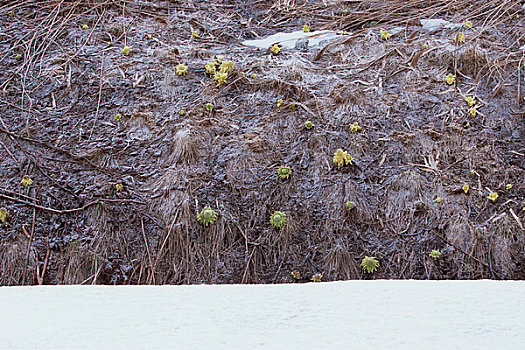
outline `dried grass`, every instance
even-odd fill
[[[0,245],[0,286],[5,286],[20,285],[24,279],[27,284],[36,284],[36,251],[31,249],[26,270],[24,267],[26,265],[27,241],[23,235],[19,233],[18,238],[9,245]]]

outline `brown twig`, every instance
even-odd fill
[[[155,279],[155,269],[153,264],[152,261],[148,245],[145,233],[144,224],[143,218],[141,216],[141,228],[144,241],[146,249],[148,259],[150,267],[150,271],[153,283],[154,284],[156,284]],[[148,278],[148,284],[149,282],[149,276]]]
[[[0,145],[5,149],[8,154],[15,162],[16,163],[18,163],[18,161],[6,146],[2,141],[0,141]]]
[[[42,285],[43,283],[45,273],[47,269],[47,266],[49,261],[50,251],[48,239],[46,237],[47,250],[41,275],[39,272],[38,258],[37,260],[36,258],[37,268],[37,277],[38,285]]]
[[[101,203],[106,202],[127,203],[131,203],[144,205],[147,203],[139,201],[130,199],[101,199],[95,200],[84,205],[82,207],[70,209],[60,210],[43,206],[6,195],[0,193],[0,197],[22,204],[24,204],[33,207],[33,208],[55,213],[58,214],[63,214],[77,212],[82,211],[91,206]]]
[[[99,88],[98,95],[97,104],[95,116],[88,140],[90,140],[92,136],[94,130],[99,117],[100,105],[102,94],[103,78],[104,78],[103,74],[104,60],[104,52],[103,50],[102,55],[100,67]]]
[[[246,282],[248,270],[250,265],[250,263],[257,247],[258,246],[254,246],[252,250],[252,252],[249,257],[247,261],[246,265],[241,282],[241,284],[244,284]]]
[[[25,262],[23,272],[22,285],[25,285],[25,281],[27,266],[29,262],[29,258],[33,239],[34,235],[34,231],[36,219],[36,208],[33,208],[33,215],[32,222],[31,231],[27,247],[27,250]],[[35,200],[35,192],[33,189],[33,197]]]

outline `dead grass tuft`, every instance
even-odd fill
[[[90,244],[81,243],[79,244],[71,244],[65,252],[62,258],[62,263],[64,267],[62,283],[65,284],[87,284],[96,283],[97,279],[97,274],[100,270],[103,260],[96,257],[90,249]],[[98,262],[97,266],[93,265]]]
[[[387,225],[392,229],[393,233],[412,233],[415,228],[414,221],[414,217],[418,209],[419,203],[425,203],[427,200],[424,195],[425,190],[431,186],[423,176],[412,170],[408,170],[392,178],[388,182],[385,194],[380,204],[388,221]]]
[[[27,239],[20,233],[15,240],[9,244],[4,244],[0,245],[0,286],[10,286],[21,285],[24,279],[26,284],[36,284],[36,267],[37,257],[35,249],[31,249],[29,256],[27,267],[24,274],[24,266],[26,265],[27,243]]]
[[[201,140],[198,134],[188,126],[177,131],[173,138],[172,145],[168,159],[168,163],[173,165],[177,164],[184,163],[188,164],[196,161],[200,157],[201,153],[200,144]]]
[[[359,271],[359,267],[355,259],[348,249],[345,248],[343,244],[337,243],[328,250],[328,254],[324,258],[325,264],[324,269],[326,276],[332,280],[336,280],[343,279],[341,280],[358,279],[360,275]]]

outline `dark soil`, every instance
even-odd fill
[[[6,221],[0,224],[0,285],[47,284],[158,284],[295,282],[290,272],[297,270],[302,276],[296,282],[308,282],[314,274],[323,274],[322,281],[346,279],[525,279],[525,12],[522,1],[293,1],[164,1],[118,0],[36,1],[2,1],[0,18],[0,207],[7,211]],[[305,23],[313,30],[330,29],[339,37],[306,50],[282,48],[278,55],[240,43],[273,34],[300,30]],[[235,63],[235,70],[219,88],[203,66],[219,55]],[[425,31],[419,20],[432,17],[461,24],[470,19],[474,27]],[[205,228],[196,217],[207,205],[218,213],[217,222]],[[338,168],[331,159],[339,147],[354,157],[353,164]],[[288,222],[280,231],[271,227],[270,216],[275,210],[287,213]],[[374,256],[380,263],[377,271],[367,275],[359,265],[365,256]],[[293,172],[288,180],[280,179],[276,171],[286,164]],[[475,97],[476,115],[469,114],[467,96]],[[180,62],[188,66],[188,75],[178,76],[175,69]],[[26,174],[34,181],[27,189],[20,182]],[[393,34],[387,41],[380,38],[380,28]],[[457,76],[454,85],[444,82],[448,73]],[[434,248],[442,253],[438,260],[428,256]],[[465,34],[465,43],[454,42],[459,32]],[[356,133],[350,129],[355,121],[363,128]],[[125,45],[132,46],[129,56],[120,52]],[[303,126],[309,119],[316,125],[309,131]],[[346,210],[346,202],[355,201],[355,209]],[[499,194],[494,202],[487,198],[492,191]],[[205,109],[206,102],[215,105],[211,113]]]

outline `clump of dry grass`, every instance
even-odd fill
[[[28,284],[36,284],[36,269],[37,257],[35,249],[30,250],[26,265],[27,241],[23,235],[19,234],[17,238],[9,245],[5,244],[0,245],[0,286],[5,286],[18,285],[22,284],[24,280]]]
[[[186,196],[181,201],[164,236],[159,240],[158,245],[155,249],[157,251],[154,265],[156,269],[163,271],[160,277],[160,283],[192,283],[217,282],[219,277],[218,273],[229,270],[228,266],[231,262],[230,250],[232,246],[239,238],[239,231],[228,222],[229,214],[224,211],[218,210],[218,220],[212,225],[205,227],[196,221],[198,206],[194,207],[191,200]]]
[[[168,164],[174,165],[180,163],[191,163],[196,161],[201,154],[200,141],[199,135],[193,130],[189,126],[181,129],[176,132],[173,138],[172,145],[168,159]]]
[[[496,276],[507,279],[512,278],[522,271],[523,258],[523,254],[525,247],[525,231],[521,229],[512,215],[507,215],[491,225],[493,226],[488,228],[488,240],[489,250],[487,254],[487,262],[494,258],[494,266],[490,266],[492,270],[498,270]]]
[[[381,1],[370,1],[360,2],[354,11],[343,12],[343,8],[338,4],[317,5],[320,7],[339,7],[340,11],[337,12],[333,19],[325,18],[323,22],[325,22],[327,26],[348,29],[361,28],[369,26],[389,24],[410,24],[421,18],[433,18],[442,16],[446,14],[451,14],[456,19],[464,22],[466,15],[470,19],[484,18],[486,25],[491,25],[498,21],[501,21],[503,14],[517,12],[520,6],[520,1],[493,0],[488,2],[480,1],[461,0],[451,3],[445,0],[436,1],[426,0],[415,0],[403,1],[397,0]]]
[[[63,269],[60,274],[63,276],[61,283],[66,284],[93,284],[97,283],[98,278],[97,278],[102,266],[103,259],[99,257],[92,251],[90,251],[90,247],[88,243],[72,243],[67,249],[61,257]]]
[[[458,261],[456,275],[458,279],[467,278],[478,278],[483,275],[484,269],[488,266],[483,262],[488,261],[486,256],[483,256],[487,250],[482,247],[487,242],[485,230],[481,230],[468,221],[465,215],[457,214],[447,220],[448,225],[445,231],[447,242],[451,244],[454,248],[453,259]]]
[[[425,190],[431,186],[424,177],[416,172],[412,171],[406,171],[395,177],[389,183],[381,205],[384,209],[385,217],[388,218],[388,226],[392,228],[393,233],[412,233],[414,228],[413,223],[415,214],[418,209],[417,207],[420,202],[424,204],[427,200],[424,194]]]
[[[345,248],[343,244],[337,242],[335,245],[328,249],[328,254],[324,258],[325,263],[323,271],[325,272],[326,276],[334,280],[341,279],[347,280],[352,279],[358,279],[360,275],[358,265],[355,258],[349,250]]]

